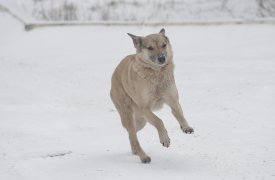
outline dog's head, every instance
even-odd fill
[[[136,53],[139,58],[140,59],[146,63],[148,63],[155,66],[164,66],[169,63],[172,59],[172,55],[171,44],[170,46],[169,40],[165,34],[165,30],[161,29],[160,33],[155,34],[151,34],[145,37],[137,36],[127,33],[132,38],[134,45],[136,49]]]

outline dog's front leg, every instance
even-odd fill
[[[161,144],[165,147],[169,147],[170,143],[170,139],[167,132],[166,128],[164,126],[163,121],[159,118],[148,108],[144,108],[140,110],[144,118],[157,129],[159,135],[160,141]]]
[[[185,118],[184,117],[182,109],[180,104],[179,103],[178,93],[177,89],[175,85],[174,85],[169,88],[169,89],[165,94],[163,98],[164,98],[164,102],[168,105],[169,105],[172,111],[172,113],[175,117],[179,123],[182,130],[184,132],[188,134],[190,134],[194,132],[193,128],[189,126]]]

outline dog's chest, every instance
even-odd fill
[[[162,107],[163,103],[163,96],[165,93],[165,88],[157,86],[155,86],[148,88],[144,88],[143,91],[143,95],[142,95],[145,100],[144,102],[148,102],[146,104],[152,109],[156,110]]]
[[[145,88],[145,90],[151,98],[152,97],[161,97],[164,92],[165,94],[165,90],[166,90],[168,85],[162,81],[158,81],[160,82],[155,84],[151,83],[150,82],[150,86]]]
[[[155,104],[159,104],[162,100],[162,98],[165,93],[172,83],[173,81],[173,71],[166,68],[160,69],[161,70],[156,70],[149,68],[144,67],[139,65],[140,64],[134,64],[132,67],[133,71],[130,79],[134,79],[136,80],[131,82],[131,83],[134,90],[134,94],[141,99],[142,102],[148,102],[145,104],[152,104],[153,107],[154,105]]]
[[[140,92],[142,93],[142,99],[144,99],[151,104],[159,104],[162,100],[163,95],[165,94],[168,87],[169,87],[170,83],[162,77],[161,78],[153,77],[153,79],[149,79],[147,76],[147,79],[142,80],[145,81]]]
[[[134,63],[132,67],[132,68],[135,73],[135,75],[142,79],[143,82],[144,80],[148,87],[150,87],[152,91],[160,91],[164,89],[168,86],[171,81],[173,76],[173,72],[171,71],[169,71],[169,66],[162,69],[156,70],[149,68],[144,67],[136,63]]]

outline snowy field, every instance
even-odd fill
[[[161,27],[64,27],[42,28],[26,33],[20,23],[0,12],[0,180],[55,180],[130,179],[216,180],[226,179],[231,180],[245,179],[250,180],[275,180],[275,26],[269,25],[213,26],[199,26],[165,27],[174,48],[175,76],[179,91],[181,103],[187,119],[194,128],[196,133],[189,135],[183,134],[167,107],[157,113],[163,120],[171,140],[171,148],[162,148],[156,130],[148,124],[138,135],[144,149],[152,159],[151,164],[142,164],[138,157],[131,155],[127,133],[122,127],[117,113],[109,97],[110,81],[112,71],[123,57],[134,52],[132,41],[125,33],[129,32],[138,35],[144,35],[159,31]]]

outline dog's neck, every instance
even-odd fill
[[[174,64],[172,59],[168,61],[168,63],[163,66],[154,66],[153,64],[145,62],[138,57],[136,56],[135,62],[133,64],[133,70],[142,78],[150,81],[151,82],[155,84],[163,83],[167,84],[168,83],[172,80],[173,76],[173,74]]]

